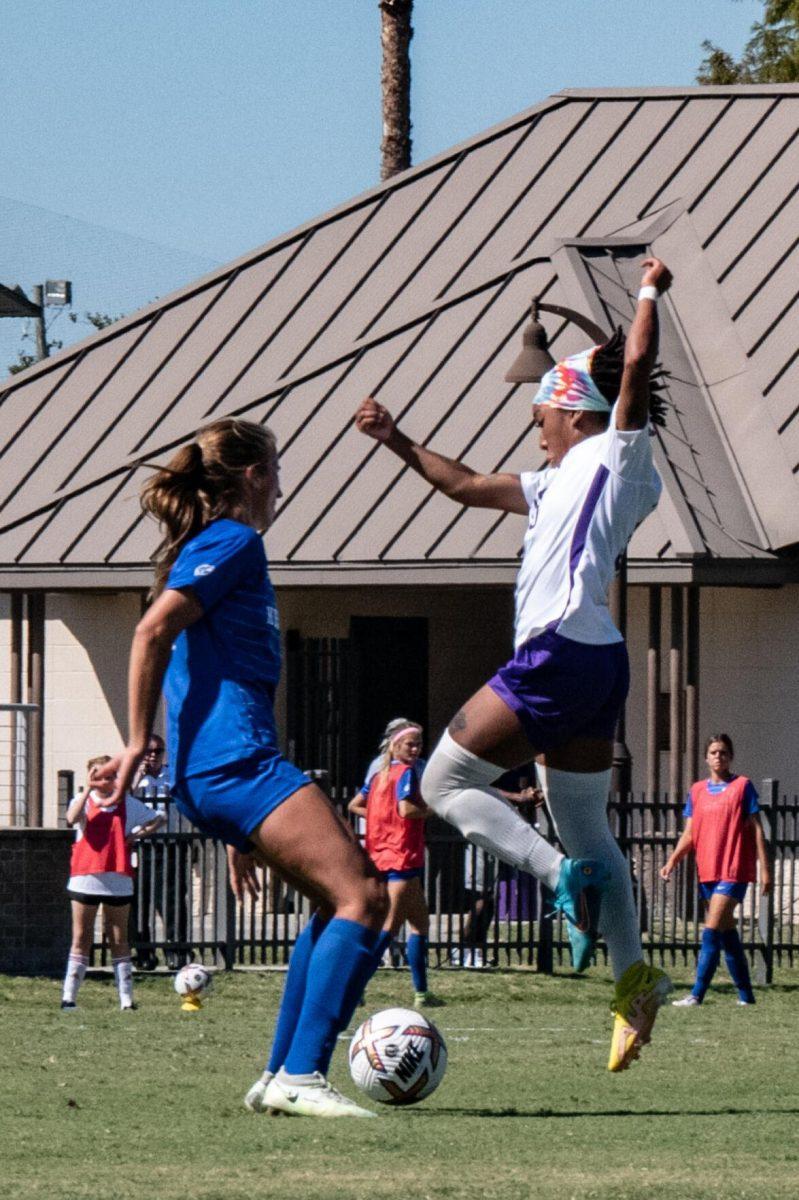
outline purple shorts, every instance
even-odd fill
[[[515,713],[535,751],[544,751],[560,745],[577,736],[612,740],[617,720],[629,691],[629,665],[626,647],[623,642],[599,645],[579,643],[549,629],[519,647],[510,661],[498,670],[488,685]]]

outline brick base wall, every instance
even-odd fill
[[[0,972],[10,973],[59,975],[63,972],[71,938],[71,909],[65,889],[68,878],[73,834],[67,830],[12,828],[0,830]]]

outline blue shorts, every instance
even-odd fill
[[[205,834],[246,852],[253,847],[248,837],[272,811],[297,790],[311,782],[307,776],[275,750],[177,781],[171,794],[181,813]]]
[[[423,878],[424,874],[424,867],[399,870],[389,870],[380,872],[381,878],[386,881],[390,881],[405,880],[415,878]]]
[[[612,740],[618,718],[628,693],[630,676],[626,645],[622,642],[599,645],[579,643],[549,629],[518,647],[510,661],[498,670],[488,684],[516,715],[534,749],[544,751],[564,743],[576,736]]]
[[[743,901],[747,890],[748,884],[729,881],[711,881],[699,883],[700,894],[705,901],[709,901],[712,895],[716,894],[734,897],[738,902]]]

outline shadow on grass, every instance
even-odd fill
[[[659,1110],[626,1109],[596,1110],[587,1112],[571,1111],[559,1111],[546,1108],[531,1110],[520,1110],[514,1107],[495,1109],[460,1107],[448,1107],[422,1110],[411,1110],[411,1115],[428,1118],[439,1116],[471,1116],[483,1118],[564,1119],[574,1120],[581,1119],[624,1117],[712,1117],[738,1115],[744,1116],[785,1115],[799,1115],[799,1108],[722,1107],[713,1109],[693,1110],[689,1109]]]

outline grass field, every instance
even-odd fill
[[[738,1009],[729,987],[718,987],[700,1010],[663,1010],[653,1043],[640,1062],[619,1077],[607,1073],[610,985],[603,969],[581,978],[523,973],[435,972],[432,983],[448,1004],[432,1014],[449,1044],[449,1070],[437,1094],[415,1109],[381,1109],[381,1120],[328,1122],[255,1116],[242,1108],[243,1093],[256,1077],[281,986],[280,974],[239,973],[218,977],[215,992],[200,1014],[182,1014],[169,977],[148,977],[137,982],[138,1012],[120,1014],[110,980],[87,980],[76,1013],[61,1014],[56,981],[0,977],[0,1018],[3,1080],[0,1161],[0,1194],[11,1197],[90,1200],[238,1200],[277,1196],[292,1200],[363,1200],[387,1197],[505,1200],[669,1197],[677,1200],[776,1198],[799,1196],[799,1060],[796,1013],[799,979],[784,972],[752,1009]],[[408,974],[383,971],[370,987],[366,1012],[411,1000]],[[331,1078],[352,1096],[342,1044],[337,1051]]]

